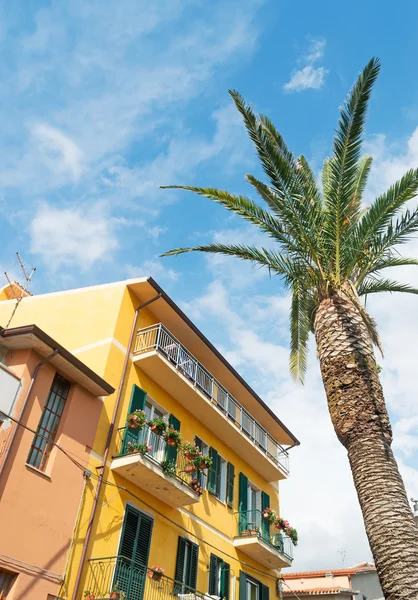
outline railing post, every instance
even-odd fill
[[[158,326],[156,340],[155,345],[155,349],[158,350],[159,348],[160,339],[161,327],[161,322]]]

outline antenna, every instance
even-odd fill
[[[17,257],[25,282],[25,287],[21,285],[16,281],[11,281],[7,272],[4,273],[10,287],[10,290],[16,302],[8,323],[6,324],[6,328],[8,328],[12,320],[21,301],[25,296],[30,295],[28,288],[31,282],[33,276],[36,270],[36,267],[28,268],[24,263],[19,253],[20,252],[16,252]],[[20,291],[20,294],[17,292]]]
[[[340,550],[337,552],[341,555],[342,565],[343,566],[344,566],[344,562],[346,557],[346,551],[344,550]]]

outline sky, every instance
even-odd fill
[[[0,231],[2,242],[0,270],[20,279],[15,253],[19,250],[26,265],[37,267],[30,290],[36,294],[152,275],[269,404],[302,443],[291,451],[291,477],[281,485],[281,514],[299,530],[300,543],[295,552],[294,570],[346,567],[371,558],[345,452],[332,430],[313,342],[305,387],[296,387],[288,373],[288,297],[279,280],[269,278],[268,273],[227,259],[194,255],[160,259],[159,254],[174,247],[217,241],[262,243],[262,236],[213,203],[185,192],[161,190],[159,185],[176,184],[209,186],[252,195],[243,177],[249,172],[261,175],[255,155],[227,89],[238,89],[253,106],[273,120],[295,153],[304,153],[317,173],[330,151],[339,107],[358,73],[373,55],[381,57],[383,68],[372,98],[364,148],[375,157],[366,197],[368,202],[400,177],[408,168],[418,166],[418,88],[416,77],[418,4],[399,0],[397,12],[388,0],[349,3],[272,0],[132,0],[74,0],[50,2],[20,0],[0,3],[0,129]],[[418,497],[418,410],[414,342],[418,336],[417,297],[388,296],[374,299],[367,305],[378,321],[385,350],[381,376],[394,430],[394,448],[409,496]],[[399,277],[418,286],[418,272],[407,266]],[[418,242],[410,242],[409,255],[418,257]]]

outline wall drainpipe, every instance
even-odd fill
[[[27,403],[41,367],[57,355],[59,351],[57,348],[53,353],[48,356],[44,358],[37,364],[35,368],[24,400],[19,415],[17,419],[19,423],[22,421],[23,416]],[[10,442],[6,450],[5,457],[1,466],[0,467],[0,480],[7,461],[8,456],[19,426],[20,425],[16,424],[11,437]]]
[[[81,555],[73,592],[70,600],[77,600],[84,564],[86,557],[96,511],[97,509],[99,498],[112,439],[118,411],[125,382],[126,374],[138,317],[140,311],[161,297],[163,293],[159,293],[154,297],[140,305],[136,308],[133,321],[129,340],[127,348],[122,372],[114,408],[111,422],[110,424],[103,457],[103,461],[91,512]]]

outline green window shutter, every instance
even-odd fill
[[[243,571],[240,571],[239,592],[239,600],[246,600],[247,594],[246,590],[247,576]]]
[[[175,463],[177,458],[177,449],[167,444],[166,449],[166,459]],[[173,427],[176,431],[180,431],[180,427],[181,423],[180,422],[175,416],[171,414],[169,418],[169,425]]]
[[[233,464],[228,462],[227,467],[227,504],[229,507],[233,507],[234,489],[234,480],[235,476],[234,471],[234,466]]]
[[[212,495],[217,495],[217,484],[219,477],[219,459],[218,452],[214,448],[210,447],[209,451],[209,455],[212,460],[212,467],[208,475],[208,490]]]
[[[221,573],[220,594],[221,598],[225,598],[225,600],[229,600],[230,586],[230,565],[222,560],[221,569]]]
[[[269,600],[269,587],[261,583],[260,584],[260,600]]]
[[[153,520],[149,517],[145,515],[141,514],[138,534],[136,547],[135,552],[135,561],[142,564],[147,565],[150,547],[151,540],[151,536],[153,524]]]
[[[241,535],[243,531],[247,529],[248,513],[247,514],[248,506],[248,478],[241,472],[239,475],[239,519],[238,523],[239,529],[239,535]]]
[[[189,573],[189,580],[188,584],[191,589],[196,590],[197,579],[198,563],[198,545],[194,543],[190,542],[191,546],[190,564]]]
[[[126,508],[118,554],[115,571],[113,577],[113,585],[117,583],[122,591],[126,592],[130,600],[142,600],[144,591],[146,572],[146,568],[151,540],[152,527],[153,523],[152,519],[129,506]],[[138,565],[143,564],[143,569]],[[132,559],[136,563],[131,563]]]
[[[147,395],[145,391],[140,388],[135,384],[132,387],[132,389],[128,414],[130,414],[136,410],[143,410],[145,406],[146,395]]]
[[[186,539],[179,536],[178,542],[177,559],[176,564],[175,575],[175,579],[174,594],[178,594],[181,593],[182,585],[184,582],[185,557],[186,553]]]
[[[218,591],[217,588],[217,568],[219,560],[217,556],[211,553],[210,556],[209,582],[208,591],[208,595],[216,595]]]
[[[267,519],[264,518],[262,513],[261,518],[261,528],[262,536],[266,541],[270,541],[270,525]],[[261,512],[263,513],[264,509],[270,507],[270,498],[268,494],[262,491],[261,496]]]

